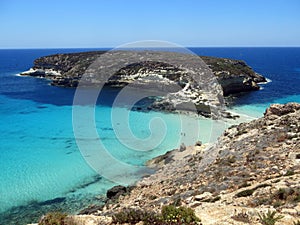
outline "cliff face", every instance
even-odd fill
[[[248,123],[244,123],[227,129],[214,145],[209,147],[200,145],[170,152],[149,162],[149,165],[158,169],[156,173],[140,181],[129,193],[120,195],[117,201],[109,201],[103,209],[93,215],[110,215],[128,208],[140,209],[148,211],[155,210],[159,211],[162,205],[173,204],[192,207],[204,224],[260,224],[258,214],[262,214],[270,210],[285,216],[280,220],[280,224],[293,224],[300,216],[300,104],[290,103],[285,105],[276,104],[267,109],[264,117]]]
[[[51,80],[51,84],[53,85],[69,87],[76,87],[79,80],[87,69],[92,63],[96,59],[104,53],[103,51],[94,51],[92,52],[88,52],[65,54],[59,54],[42,57],[35,60],[33,68],[29,71],[21,73],[21,75],[26,75],[44,77]],[[265,78],[257,74],[248,66],[244,62],[239,60],[225,59],[210,57],[204,57],[203,55],[202,59],[213,71],[222,87],[225,95],[260,89],[257,83],[266,81]],[[178,80],[181,71],[177,68],[171,65],[167,65],[163,63],[156,62],[156,63],[145,62],[127,66],[127,67],[119,71],[119,76],[116,76],[110,79],[110,84],[122,84],[120,77],[142,74],[155,74],[162,75],[168,79],[174,81]],[[130,82],[125,78],[123,84]],[[135,76],[137,80],[140,77]],[[175,53],[180,56],[180,53]]]
[[[254,71],[243,61],[230,59],[201,56],[205,63],[207,63],[217,77],[218,81],[223,88],[223,92],[225,96],[232,94],[243,92],[251,91],[260,89],[258,83],[262,82],[266,82],[266,79],[262,76],[258,74]]]

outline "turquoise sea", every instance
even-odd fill
[[[78,148],[74,135],[72,123],[72,104],[75,90],[70,88],[62,88],[50,86],[47,80],[18,76],[17,74],[31,67],[34,59],[48,54],[83,51],[92,49],[55,49],[27,50],[0,50],[0,129],[1,133],[0,140],[0,224],[24,224],[35,220],[47,211],[60,210],[75,213],[91,204],[103,202],[106,190],[117,184],[106,177],[98,174],[87,163]],[[95,107],[95,114],[96,128],[100,138],[86,143],[92,147],[93,143],[100,142],[120,162],[128,164],[136,168],[136,177],[144,175],[143,165],[146,160],[172,149],[179,147],[182,142],[188,145],[193,144],[198,140],[205,142],[213,142],[229,124],[200,118],[155,112],[145,112],[129,111],[125,108],[117,108],[115,112],[121,120],[117,123],[122,130],[122,117],[129,112],[129,123],[132,133],[139,139],[146,140],[150,136],[159,140],[151,151],[136,151],[125,145],[116,135],[111,119],[111,105],[116,92],[112,89],[103,90],[103,101]],[[269,83],[263,84],[260,91],[242,94],[231,99],[229,106],[232,111],[243,115],[243,118],[249,119],[262,116],[265,109],[272,103],[300,102],[300,48],[189,48],[197,54],[232,58],[245,60],[254,70],[270,79]],[[114,164],[107,166],[111,172],[110,176],[124,176],[122,168]],[[150,125],[154,120],[158,120],[164,128],[155,130]],[[127,141],[123,136],[125,143],[135,144]]]

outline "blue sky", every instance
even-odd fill
[[[66,0],[0,0],[0,48],[34,48],[113,47],[130,42],[145,40],[160,40],[172,42],[185,46],[300,46],[300,0],[177,0],[85,0],[81,1],[77,0],[70,1]]]

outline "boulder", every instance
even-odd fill
[[[106,196],[109,199],[116,199],[121,195],[126,193],[127,191],[127,187],[120,185],[118,185],[113,187],[107,191]]]

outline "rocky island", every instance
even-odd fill
[[[86,86],[93,86],[103,82],[104,86],[121,88],[129,85],[143,89],[152,90],[156,92],[154,95],[159,96],[152,105],[146,107],[149,109],[169,111],[174,111],[179,108],[183,111],[187,111],[191,110],[184,103],[191,101],[196,107],[197,113],[206,116],[211,116],[211,111],[210,107],[218,107],[224,103],[220,98],[233,94],[251,91],[260,89],[258,83],[262,82],[266,82],[266,78],[256,73],[243,61],[230,59],[203,56],[199,57],[181,53],[171,52],[159,52],[159,57],[157,57],[158,52],[146,51],[93,51],[89,52],[62,54],[57,54],[39,58],[34,61],[34,66],[28,71],[21,73],[21,75],[25,75],[49,79],[52,85],[67,87],[76,87],[80,84]],[[206,88],[210,92],[214,89],[213,98],[205,90]],[[222,113],[228,117],[229,113]],[[103,69],[100,73],[98,68]],[[115,73],[110,74],[111,70]],[[223,108],[218,111],[224,111]],[[117,62],[121,60],[121,64]]]

